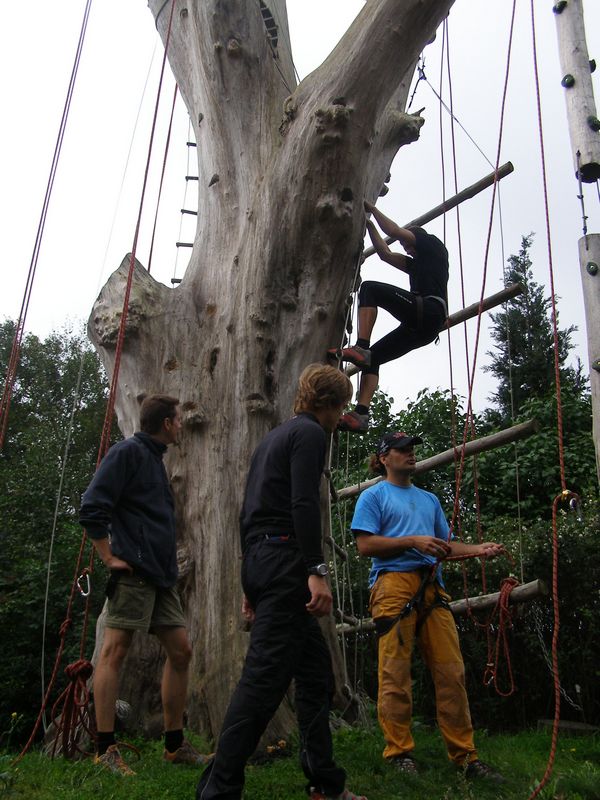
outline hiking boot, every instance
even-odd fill
[[[354,433],[363,433],[367,431],[369,427],[369,418],[368,414],[363,415],[358,413],[355,411],[345,412],[341,417],[336,428],[341,431],[346,431]]]
[[[212,757],[212,755],[208,756],[200,753],[188,740],[184,739],[183,743],[176,751],[172,753],[165,749],[163,755],[163,760],[173,764],[184,764],[194,766],[206,765]]]
[[[336,795],[328,795],[316,789],[311,787],[309,796],[311,800],[367,800],[366,796],[359,796],[346,789],[340,794]]]
[[[123,776],[134,776],[136,774],[126,763],[122,757],[117,745],[115,744],[109,746],[104,754],[100,756],[96,755],[94,759],[94,764],[101,766],[116,774]]]
[[[496,771],[489,765],[479,759],[476,759],[468,763],[464,771],[465,778],[469,780],[478,778],[482,778],[495,783],[502,783],[506,781],[500,773]]]
[[[328,349],[327,354],[329,359],[347,361],[355,365],[360,369],[366,368],[371,365],[371,350],[354,345],[343,349],[335,348]]]
[[[389,760],[397,770],[405,774],[418,775],[418,768],[416,762],[412,756],[408,755],[402,755],[390,758]]]

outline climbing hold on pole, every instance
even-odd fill
[[[596,70],[597,65],[595,59],[590,59],[589,61],[590,73],[594,73]]]
[[[565,88],[572,88],[575,84],[575,78],[570,74],[566,74],[561,81],[561,85]]]
[[[586,271],[592,276],[593,276],[597,275],[598,271],[598,265],[594,262],[588,262],[586,266]]]
[[[596,359],[591,365],[594,370],[598,372],[600,372],[600,359]]]
[[[593,115],[589,115],[587,121],[589,126],[593,131],[598,132],[600,131],[600,119]]]
[[[553,13],[557,14],[561,14],[566,7],[567,5],[567,0],[559,0],[553,7]]]

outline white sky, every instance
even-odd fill
[[[101,286],[131,248],[162,52],[150,13],[142,0],[96,0],[92,11],[32,295],[26,330],[43,335],[67,321],[86,319]],[[0,131],[0,199],[2,283],[0,318],[18,315],[84,8],[84,1],[29,0],[26,6],[14,2],[3,9],[4,41],[0,53],[0,105],[5,113]],[[577,324],[576,352],[588,366],[577,248],[582,226],[567,127],[551,0],[536,0],[536,17],[555,276],[562,326]],[[548,264],[531,51],[530,4],[519,0],[501,162],[512,160],[516,172],[501,183],[505,256],[518,251],[522,235],[535,230],[534,271],[537,281],[548,286]],[[511,1],[457,0],[450,15],[449,34],[455,114],[490,160],[495,161]],[[378,205],[401,224],[437,205],[443,197],[438,103],[429,86],[421,82],[411,110],[425,108],[426,121],[419,142],[401,150],[394,164],[389,193]],[[194,217],[186,216],[180,233],[188,154],[188,115],[181,100],[177,108],[152,269],[153,275],[168,284],[176,269],[180,278],[190,253],[182,249],[177,261],[175,241],[193,241]],[[365,3],[361,0],[287,0],[295,63],[302,77],[319,65]],[[422,388],[449,387],[448,351],[445,336],[439,346],[428,346],[382,369],[382,386],[402,405]],[[467,305],[479,299],[482,267],[490,212],[491,189],[460,207]],[[146,264],[174,81],[169,73],[164,90],[138,258]],[[482,156],[457,127],[458,186],[460,190],[492,171]],[[450,311],[461,308],[455,214],[447,216],[446,238],[451,258]],[[584,0],[589,54],[600,62],[600,2]],[[495,224],[486,294],[499,290],[503,281],[499,226]],[[466,394],[463,335],[457,327],[452,336],[455,386]],[[362,277],[405,284],[402,275],[372,258],[363,267]],[[595,184],[584,189],[589,232],[600,232],[600,204]],[[442,36],[425,51],[427,78],[439,89],[439,55]],[[443,113],[447,196],[454,194],[448,114]],[[494,382],[478,368],[475,392],[475,408],[483,408]],[[127,172],[125,166],[144,84],[149,76]],[[190,182],[184,207],[196,208],[196,186]],[[478,366],[484,365],[489,342],[484,336],[479,351]],[[376,339],[391,326],[382,312]],[[427,229],[443,237],[441,219]],[[600,68],[593,78],[598,102]],[[193,154],[188,174],[195,174]]]

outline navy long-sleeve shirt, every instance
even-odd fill
[[[289,535],[297,539],[307,566],[311,567],[323,562],[320,509],[320,481],[324,466],[326,450],[326,434],[316,418],[310,413],[300,413],[269,432],[258,446],[252,456],[240,518],[240,531],[243,551],[247,539],[256,534]]]
[[[101,462],[82,499],[79,520],[92,540],[111,537],[111,550],[113,554],[127,562],[157,586],[168,587],[175,584],[177,576],[176,549],[176,533],[173,498],[163,461],[166,446],[145,432],[138,432],[131,437],[112,446]]]

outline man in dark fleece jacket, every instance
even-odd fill
[[[80,512],[80,520],[103,562],[110,571],[107,589],[107,617],[102,648],[94,674],[94,700],[98,737],[97,763],[121,775],[134,774],[122,758],[115,740],[114,722],[120,670],[136,630],[155,633],[167,653],[161,689],[165,728],[165,760],[174,763],[202,764],[206,760],[183,738],[183,716],[188,684],[188,671],[191,654],[181,603],[175,585],[177,577],[174,501],[163,462],[163,455],[169,445],[177,442],[182,424],[177,398],[153,394],[143,400],[140,410],[140,432],[114,445],[105,456],[83,496]]]
[[[245,765],[294,678],[296,707],[300,736],[300,763],[308,780],[310,800],[363,800],[345,789],[345,772],[334,763],[328,713],[334,683],[330,655],[316,618],[330,614],[332,601],[323,555],[320,518],[320,482],[326,454],[326,432],[332,433],[353,390],[346,375],[330,366],[312,364],[300,376],[293,417],[267,434],[252,456],[240,521],[242,553],[243,615],[252,623],[250,643],[241,677],[224,720],[214,760],[204,771],[197,789],[196,800],[238,800],[242,797]]]

